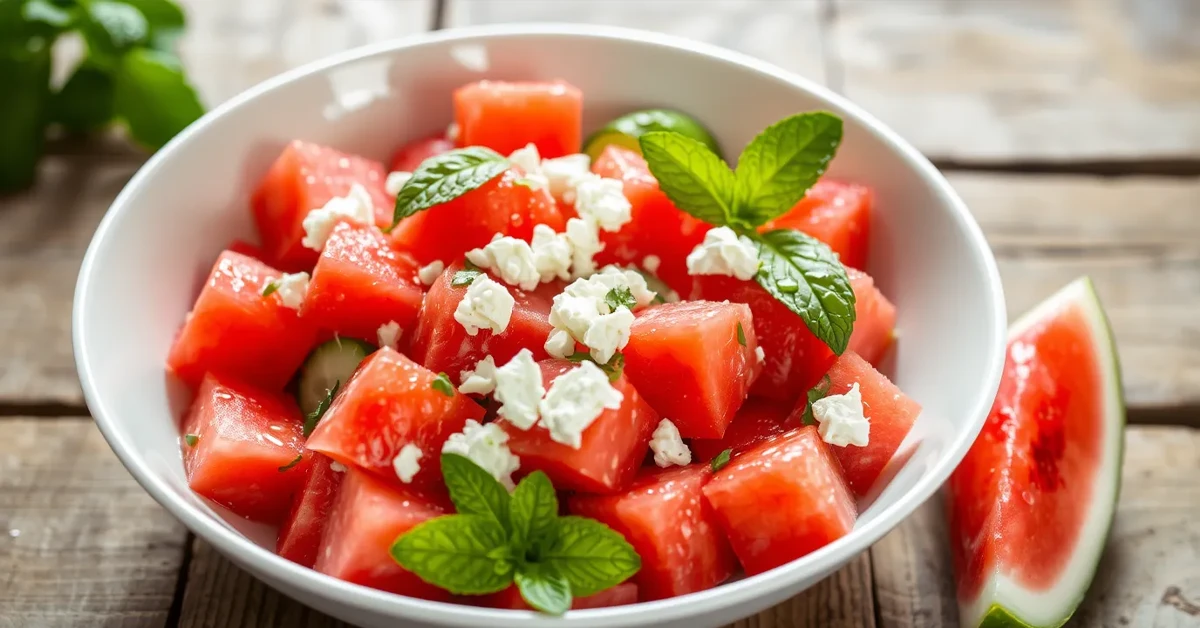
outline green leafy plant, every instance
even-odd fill
[[[429,583],[459,595],[478,595],[498,592],[514,584],[526,602],[535,609],[554,615],[564,614],[570,608],[573,598],[591,595],[620,584],[640,570],[641,558],[619,533],[594,520],[573,516],[558,516],[558,500],[549,478],[538,470],[522,480],[511,495],[497,480],[470,460],[455,454],[442,454],[441,463],[445,482],[458,514],[443,516],[424,522],[397,538],[390,551],[397,563]]]
[[[9,90],[0,102],[0,192],[19,189],[33,183],[48,129],[53,125],[71,133],[86,133],[103,129],[116,122],[122,124],[136,143],[154,151],[204,113],[204,108],[183,71],[174,47],[186,24],[183,12],[173,0],[0,0],[0,72]],[[87,51],[64,83],[56,89],[50,81],[51,54],[57,38],[72,31],[81,34]]]

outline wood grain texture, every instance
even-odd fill
[[[182,526],[160,508],[126,472],[88,418],[0,418],[0,551],[0,628],[83,626],[162,627],[171,606],[186,533]]]
[[[730,628],[872,628],[876,627],[872,583],[872,565],[869,555],[864,553],[837,572],[806,591],[764,612],[733,624]]]
[[[1183,427],[1128,427],[1120,499],[1114,525],[1094,582],[1071,625],[1088,627],[1139,626],[1168,628],[1200,626],[1200,612],[1192,607],[1200,598],[1200,537],[1200,480],[1200,430]],[[952,569],[946,544],[946,527],[940,499],[934,499],[871,549],[881,628],[933,628],[958,626]]]
[[[873,113],[929,155],[946,161],[991,163],[1083,160],[1200,159],[1200,5],[1190,0],[946,0],[833,0],[836,11],[829,34],[831,75],[844,94]]]

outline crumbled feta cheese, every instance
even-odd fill
[[[535,289],[542,278],[538,271],[533,251],[530,244],[521,239],[497,234],[485,247],[469,250],[466,255],[468,260],[482,269],[490,269],[505,282],[527,291]]]
[[[565,235],[554,232],[552,228],[544,224],[539,224],[534,227],[530,246],[532,250],[535,266],[542,282],[548,282],[556,278],[565,280],[570,278],[570,268],[572,260],[572,245]]]
[[[687,256],[686,261],[689,275],[721,275],[732,276],[742,280],[751,280],[758,271],[759,263],[756,250],[752,242],[744,236],[739,236],[728,227],[718,227],[708,231],[703,241]]]
[[[538,421],[538,405],[545,393],[541,371],[528,349],[523,349],[507,363],[495,371],[495,399],[503,404],[498,408],[497,414],[519,429],[529,430]]]
[[[642,266],[645,270],[651,273],[657,273],[661,263],[661,259],[655,255],[648,255],[643,258]]]
[[[512,152],[508,157],[508,161],[512,164],[520,168],[526,174],[541,174],[541,159],[537,147],[532,143],[527,143],[525,146]]]
[[[605,231],[615,232],[631,220],[631,205],[623,192],[623,182],[617,179],[603,178],[590,172],[573,180],[575,210],[581,216],[589,220]]]
[[[399,171],[389,172],[385,180],[385,190],[388,195],[393,196],[397,196],[404,186],[413,176],[413,172]]]
[[[572,275],[576,277],[587,277],[595,272],[596,266],[593,258],[598,253],[603,250],[604,246],[599,240],[599,235],[596,225],[589,221],[579,218],[572,218],[567,221],[565,236],[572,249]]]
[[[455,122],[451,122],[448,126],[445,133],[445,138],[453,142],[457,142],[460,135],[460,126]]]
[[[356,222],[366,225],[374,224],[374,206],[369,192],[361,184],[354,183],[345,196],[333,197],[321,208],[312,210],[307,214],[302,223],[305,235],[301,242],[305,247],[318,251],[322,250],[326,241],[339,220],[344,217],[348,217]]]
[[[393,468],[400,481],[406,484],[410,483],[414,477],[420,470],[419,460],[423,457],[423,453],[419,447],[411,443],[404,445],[393,460]]]
[[[336,461],[331,461],[330,465],[330,469],[335,472],[342,473],[346,472],[346,467],[340,463]]]
[[[550,193],[558,200],[565,202],[565,195],[572,189],[574,180],[586,176],[590,171],[590,158],[585,154],[573,154],[553,159],[544,159],[541,164],[541,170],[547,180]]]
[[[632,311],[620,307],[614,313],[605,298],[612,289],[627,288],[634,297],[638,307],[647,305],[656,294],[649,290],[642,275],[635,271],[621,269],[614,266],[609,266],[587,278],[577,279],[553,299],[549,321],[556,329],[566,331],[574,339],[587,345],[594,360],[606,364],[613,355],[627,344],[633,319]],[[568,352],[568,340],[560,336],[554,339],[557,346]]]
[[[440,260],[436,260],[422,267],[418,271],[418,278],[422,284],[430,287],[443,272],[445,268],[444,262]]]
[[[544,346],[547,353],[552,357],[563,359],[573,355],[575,347],[575,340],[566,330],[557,329],[551,332]]]
[[[496,422],[483,425],[472,419],[468,419],[462,432],[451,435],[443,445],[442,453],[451,453],[464,456],[489,473],[511,491],[515,486],[510,475],[520,467],[520,461],[511,451],[508,446],[508,435]]]
[[[612,386],[606,374],[594,363],[585,361],[575,368],[561,375],[555,379],[539,405],[541,423],[549,432],[551,439],[576,449],[581,447],[582,433],[607,409],[619,409],[624,395]]]
[[[463,298],[456,308],[454,315],[455,320],[462,325],[469,335],[474,336],[482,329],[489,329],[494,333],[502,333],[508,326],[516,302],[505,286],[493,280],[488,275],[480,273],[469,285]]]
[[[392,321],[380,326],[377,331],[377,336],[378,346],[383,347],[388,347],[392,349],[397,349],[399,340],[402,335],[402,330],[396,321]]]
[[[473,370],[465,370],[460,373],[461,383],[458,390],[464,394],[477,394],[486,395],[492,393],[496,386],[496,375],[497,369],[493,357],[489,355],[478,361]]]
[[[307,291],[310,278],[307,272],[299,273],[285,273],[280,278],[270,281],[278,286],[275,292],[284,306],[298,311],[303,304]]]
[[[765,354],[764,350],[761,346],[757,346],[755,350],[758,362],[761,363],[765,360]]]
[[[581,341],[589,348],[592,359],[601,364],[607,364],[616,352],[627,344],[629,340],[634,316],[631,310],[619,307],[616,311],[596,317],[589,326]]]
[[[660,422],[652,435],[649,445],[654,454],[654,461],[657,466],[664,468],[674,465],[679,466],[685,466],[691,463],[692,456],[690,450],[683,441],[677,428],[670,420],[664,418]]]
[[[868,446],[870,424],[864,413],[864,409],[858,383],[856,381],[846,393],[827,396],[814,402],[812,406],[813,417],[819,424],[818,431],[822,439],[831,445],[842,446],[852,445],[863,447]]]

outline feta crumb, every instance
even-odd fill
[[[406,484],[410,483],[414,477],[420,470],[419,460],[423,457],[423,453],[419,447],[411,443],[404,445],[393,460],[393,468],[400,481]]]
[[[444,262],[440,260],[436,260],[422,267],[418,271],[418,278],[422,284],[430,287],[443,272],[445,268]]]
[[[686,261],[689,275],[721,275],[732,276],[742,280],[751,280],[758,271],[759,263],[756,250],[752,242],[744,236],[739,236],[728,227],[718,227],[708,231],[703,241],[687,256]]]
[[[496,370],[495,377],[495,399],[503,404],[497,410],[497,414],[519,429],[528,430],[538,421],[538,405],[545,393],[541,371],[528,349],[522,349],[508,363]]]
[[[525,146],[512,152],[508,157],[508,161],[512,164],[520,168],[526,175],[537,174],[541,174],[541,159],[536,145],[528,142]]]
[[[617,179],[605,178],[591,173],[587,173],[573,180],[575,210],[578,214],[594,223],[601,229],[611,232],[619,231],[621,227],[631,221],[631,204],[623,193],[623,182]]]
[[[557,329],[551,332],[544,346],[544,348],[549,355],[556,358],[564,359],[574,354],[575,344],[575,339],[565,330]]]
[[[412,178],[413,173],[404,171],[393,171],[388,174],[385,180],[385,190],[388,195],[393,196],[397,196],[406,183]]]
[[[685,466],[691,463],[692,457],[690,450],[683,441],[677,428],[670,420],[663,418],[653,433],[649,444],[654,454],[654,463],[662,469],[673,465],[680,466]]]
[[[589,347],[592,359],[601,364],[607,364],[618,350],[625,347],[629,340],[634,316],[630,310],[625,308],[618,308],[615,312],[601,315],[592,320],[581,341]]]
[[[865,448],[869,442],[869,421],[864,415],[864,409],[858,383],[856,381],[847,393],[827,396],[814,402],[812,406],[813,416],[819,424],[818,431],[822,439],[831,445],[842,446],[853,445]]]
[[[307,292],[310,276],[305,272],[298,273],[286,273],[279,278],[272,281],[278,286],[275,292],[284,306],[298,311],[303,303]]]
[[[465,370],[460,373],[461,383],[458,390],[464,394],[477,394],[486,395],[492,393],[496,385],[496,373],[497,369],[493,357],[489,355],[478,361],[473,370]]]
[[[342,473],[346,472],[346,467],[340,463],[336,461],[331,461],[330,468],[333,472]]]
[[[356,222],[366,225],[374,225],[374,206],[369,192],[358,183],[353,183],[347,195],[332,198],[321,208],[311,210],[306,216],[302,223],[305,235],[301,242],[305,247],[318,251],[322,250],[326,241],[339,220],[344,217],[348,217]]]
[[[476,336],[480,329],[489,329],[494,333],[501,333],[507,329],[516,302],[505,286],[493,280],[485,274],[480,273],[469,285],[463,299],[458,305],[454,314],[455,320],[461,324],[470,336]]]
[[[570,268],[572,260],[572,245],[565,235],[554,232],[552,228],[544,224],[539,224],[534,227],[530,245],[533,255],[535,266],[542,282],[549,282],[556,278],[565,280],[570,278]]]
[[[472,249],[466,253],[467,259],[482,269],[490,269],[505,282],[527,291],[535,289],[541,280],[541,275],[538,271],[533,251],[530,244],[521,239],[497,234],[489,243],[482,248]]]
[[[457,142],[460,135],[460,126],[455,122],[451,122],[447,127],[445,134],[445,138],[453,142]]]
[[[755,352],[758,362],[761,363],[765,360],[765,354],[764,350],[762,346],[756,346]]]
[[[572,248],[572,275],[576,277],[587,277],[595,272],[596,266],[593,258],[598,253],[603,250],[604,246],[599,240],[599,236],[596,225],[589,221],[579,218],[572,218],[567,221],[565,236]]]
[[[396,321],[392,321],[380,326],[377,331],[377,339],[379,347],[388,347],[392,349],[398,349],[398,342],[402,335],[402,330]]]
[[[556,329],[565,331],[574,339],[588,346],[593,359],[601,363],[607,363],[612,356],[627,344],[633,319],[633,313],[623,307],[614,312],[606,301],[607,294],[615,288],[628,288],[637,302],[636,307],[646,306],[655,297],[655,293],[648,289],[644,278],[639,272],[609,266],[587,278],[577,279],[553,299],[549,321]],[[572,351],[574,347],[568,348],[568,340],[559,336],[553,338],[556,347],[562,347],[564,351]]]
[[[612,386],[606,374],[594,363],[586,361],[555,379],[539,405],[542,425],[549,431],[551,439],[576,449],[581,447],[582,433],[607,409],[618,410],[623,400],[623,394]]]
[[[451,453],[461,455],[471,460],[498,480],[511,492],[515,486],[510,475],[520,467],[520,461],[511,451],[508,446],[508,435],[496,422],[482,425],[473,419],[468,419],[462,432],[451,435],[443,445],[442,453]]]
[[[645,270],[653,274],[657,272],[661,264],[661,259],[655,255],[648,255],[643,258],[642,266]]]
[[[573,154],[551,159],[544,159],[541,164],[541,170],[547,180],[550,193],[558,200],[566,202],[564,197],[568,191],[572,189],[572,185],[575,180],[584,176],[590,172],[590,158],[585,154]]]

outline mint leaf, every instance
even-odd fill
[[[632,293],[630,288],[626,286],[619,286],[611,289],[606,295],[604,300],[612,312],[622,307],[631,310],[636,306],[637,302]]]
[[[482,186],[501,174],[510,166],[503,156],[488,148],[474,146],[455,150],[431,157],[420,164],[411,177],[404,185],[396,197],[393,224],[418,212],[452,200]]]
[[[153,149],[159,148],[205,112],[192,86],[185,77],[177,59],[172,54],[136,47],[124,54],[117,69],[114,97],[114,106],[117,116],[124,120],[134,141]]]
[[[525,563],[518,568],[515,574],[514,581],[525,602],[535,609],[551,615],[562,615],[570,609],[573,600],[570,583],[553,565],[530,563]]]
[[[452,278],[451,283],[451,287],[459,287],[468,286],[479,276],[484,273],[471,262],[467,261],[464,269],[456,272]]]
[[[740,321],[738,321],[736,327],[736,337],[739,344],[743,347],[747,346],[747,341],[745,335],[744,330]]]
[[[551,538],[551,534],[557,523],[559,505],[553,485],[544,472],[536,471],[521,480],[512,494],[510,509],[510,520],[515,544],[527,550],[534,549],[541,540]]]
[[[598,521],[576,516],[559,517],[556,536],[540,557],[540,563],[553,566],[570,583],[572,595],[586,597],[619,584],[636,573],[641,568],[641,559],[631,545],[618,533]]]
[[[761,267],[755,278],[771,295],[801,317],[812,333],[840,356],[846,349],[855,319],[855,298],[845,268],[826,244],[796,230],[782,229],[751,236],[757,246]]]
[[[194,447],[198,444],[199,440],[199,435],[190,433],[184,435],[185,443],[190,447]]]
[[[806,392],[806,404],[803,412],[801,418],[804,425],[815,425],[816,421],[812,411],[813,404],[814,402],[827,396],[831,383],[827,373],[818,384]]]
[[[738,205],[737,220],[741,226],[748,228],[756,227],[789,211],[824,172],[835,155],[843,134],[843,124],[841,118],[826,112],[813,112],[793,115],[770,126],[753,139],[740,155],[736,170],[738,189]]]
[[[77,133],[85,133],[102,127],[110,122],[113,117],[114,80],[111,74],[92,61],[84,60],[76,69],[59,91],[53,95],[50,104],[51,119],[61,124],[69,131]]]
[[[148,39],[149,25],[144,15],[136,8],[125,3],[106,0],[98,0],[86,4],[86,18],[83,22],[82,30],[90,51],[110,65],[123,53]]]
[[[460,595],[475,595],[497,592],[509,586],[513,578],[514,562],[508,549],[508,540],[504,531],[494,520],[480,515],[461,514],[440,517],[423,522],[400,536],[391,547],[390,554],[397,563],[430,584]]]
[[[702,143],[673,132],[651,132],[640,136],[639,143],[650,170],[669,199],[680,209],[703,221],[720,226],[729,224],[735,214],[734,209],[736,182],[734,174],[725,163]]]
[[[608,375],[610,382],[615,382],[622,374],[625,361],[623,354],[617,353],[605,364],[597,364],[598,367]],[[589,352],[576,352],[566,357],[567,361],[576,362],[590,361],[595,363]]]
[[[432,388],[437,391],[448,397],[453,397],[455,394],[455,388],[447,376],[444,372],[439,372],[431,384]]]
[[[303,454],[297,454],[297,456],[287,464],[283,466],[278,467],[278,472],[285,472],[293,468],[299,464],[303,459]]]
[[[303,435],[307,438],[315,429],[317,425],[329,408],[340,387],[340,380],[336,381],[334,386],[326,391],[326,395],[312,412],[306,416],[302,429]],[[268,294],[265,290],[263,294]]]
[[[492,521],[505,532],[510,531],[509,516],[511,498],[505,487],[491,475],[466,457],[451,453],[442,453],[441,458],[441,466],[444,479],[452,501],[458,513],[483,517]]]
[[[730,462],[731,454],[731,449],[725,449],[712,459],[711,464],[710,462],[711,469],[714,473],[721,470],[723,468]]]

